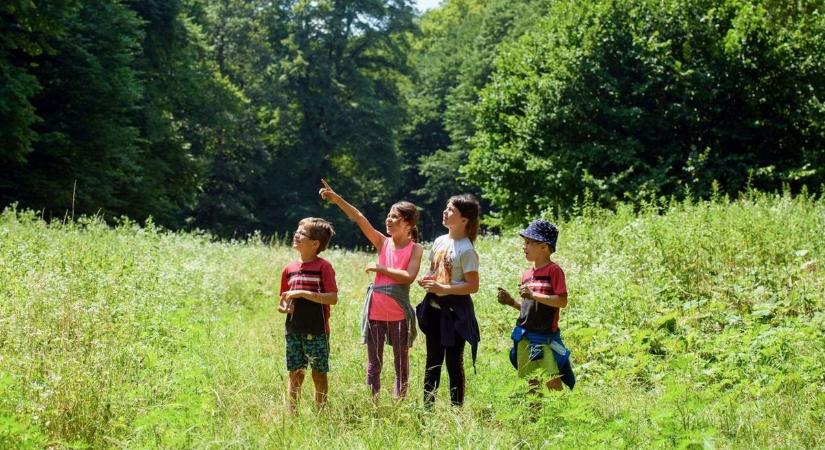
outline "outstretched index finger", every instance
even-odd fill
[[[333,189],[329,186],[329,185],[324,178],[321,178],[321,181],[325,188],[331,190]]]

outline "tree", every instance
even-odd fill
[[[284,40],[283,57],[277,69],[278,79],[282,100],[266,106],[260,113],[271,121],[264,125],[264,140],[273,143],[267,181],[261,191],[260,210],[265,223],[278,224],[279,231],[291,230],[297,220],[308,215],[317,215],[319,178],[326,177],[355,203],[364,206],[365,211],[373,220],[384,213],[388,200],[398,185],[397,131],[404,117],[404,108],[398,85],[408,71],[406,60],[409,33],[412,29],[413,9],[407,1],[328,1],[291,2],[288,11],[288,34]],[[347,224],[339,227],[339,242],[355,242],[359,235],[355,228]]]
[[[23,205],[36,207],[60,216],[71,208],[77,212],[95,213],[102,209],[115,211],[124,205],[121,195],[139,175],[140,148],[138,144],[139,132],[131,116],[142,91],[133,64],[141,38],[139,19],[123,5],[100,1],[91,1],[75,7],[65,4],[68,8],[54,14],[62,33],[45,33],[43,48],[50,48],[47,53],[23,58],[16,63],[38,81],[39,89],[29,100],[41,121],[30,128],[37,136],[29,141],[31,151],[14,164],[3,166],[1,179],[7,180],[3,195],[3,199],[20,200]]]
[[[121,2],[101,0],[82,4],[66,1],[4,4],[0,72],[10,81],[0,88],[0,112],[8,119],[0,129],[7,141],[0,168],[0,200],[44,210],[45,214],[61,217],[69,210],[76,213],[102,213],[108,218],[125,215],[140,221],[152,215],[157,223],[171,227],[204,225],[203,218],[214,220],[206,225],[222,232],[251,231],[254,218],[248,192],[255,188],[244,184],[256,172],[247,166],[259,149],[254,114],[248,112],[242,94],[216,72],[199,29],[186,15],[193,7],[191,2],[139,0]]]
[[[817,100],[825,87],[822,34],[825,21],[812,2],[800,2],[794,7],[779,3],[755,1],[673,0],[630,3],[605,1],[583,2],[556,2],[546,20],[534,31],[501,53],[491,83],[484,89],[476,115],[478,131],[464,176],[480,181],[484,195],[502,210],[502,218],[510,224],[546,210],[567,211],[587,190],[601,203],[609,206],[620,200],[637,200],[654,195],[710,194],[715,179],[725,192],[737,192],[752,183],[763,189],[777,188],[784,182],[820,184],[825,179],[820,169],[825,140],[822,130],[822,109]],[[784,21],[789,9],[798,20]]]
[[[212,59],[207,38],[192,19],[204,13],[199,2],[135,0],[130,5],[144,20],[145,37],[138,65],[145,88],[138,116],[145,138],[144,176],[141,185],[156,201],[143,210],[133,209],[126,212],[133,217],[160,216],[160,223],[175,227],[185,226],[208,229],[222,236],[250,233],[258,225],[251,196],[256,171],[252,161],[260,156],[261,149],[253,111],[249,111],[249,101],[232,81],[220,71],[219,62]]]
[[[460,192],[480,193],[477,181],[459,176],[458,169],[467,163],[471,138],[476,132],[473,109],[479,98],[479,91],[488,83],[501,44],[513,41],[530,29],[547,8],[544,1],[519,2],[480,0],[451,0],[441,7],[426,14],[421,20],[421,35],[417,40],[413,55],[418,76],[407,90],[411,120],[404,131],[403,145],[405,186],[412,186],[413,200],[424,208],[422,216],[426,234],[432,235],[440,230],[441,212],[448,197]]]
[[[66,31],[62,20],[64,15],[77,4],[73,1],[33,1],[9,0],[0,7],[0,142],[4,142],[0,154],[0,164],[18,164],[24,162],[27,154],[31,151],[36,135],[32,128],[40,120],[31,101],[32,97],[41,90],[41,86],[30,70],[30,64],[43,54],[55,53],[50,41],[63,35]],[[2,183],[0,189],[10,189],[10,185]]]

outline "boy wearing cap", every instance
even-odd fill
[[[533,267],[523,272],[519,288],[520,300],[515,300],[506,290],[499,288],[497,299],[499,303],[518,309],[520,313],[511,336],[513,343],[510,358],[520,377],[528,378],[533,391],[541,385],[540,378],[547,379],[546,386],[549,390],[562,390],[562,382],[572,389],[575,381],[569,358],[570,353],[562,342],[558,325],[561,308],[566,307],[568,300],[564,273],[561,267],[549,258],[555,250],[558,237],[558,228],[553,224],[543,220],[534,220],[520,235],[524,240],[524,255]]]

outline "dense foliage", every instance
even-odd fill
[[[434,411],[425,410],[421,400],[424,359],[424,341],[416,341],[411,351],[410,398],[397,406],[386,396],[374,407],[363,375],[366,351],[360,340],[361,299],[368,280],[361,269],[375,254],[332,250],[322,254],[336,267],[340,301],[331,311],[331,401],[325,414],[313,412],[309,379],[299,417],[286,415],[283,317],[274,311],[279,269],[295,256],[291,249],[258,241],[213,243],[205,236],[169,233],[125,222],[113,230],[97,220],[46,224],[34,213],[9,210],[0,215],[0,415],[0,448],[190,448],[213,447],[274,448],[515,448],[818,448],[825,430],[825,341],[821,338],[825,320],[825,240],[812,238],[825,232],[825,201],[815,198],[751,194],[737,201],[650,203],[638,213],[626,205],[614,212],[586,205],[573,220],[562,222],[557,260],[566,271],[571,303],[563,311],[560,324],[578,373],[577,389],[526,401],[525,386],[508,363],[509,334],[517,313],[495,302],[496,286],[514,290],[525,263],[519,237],[513,232],[479,239],[481,291],[474,297],[482,338],[476,373],[467,358],[468,395],[463,410],[450,407],[443,391]],[[392,384],[390,363],[384,371],[385,386]],[[416,285],[411,292],[416,302],[424,293]]]
[[[414,81],[406,88],[410,118],[404,129],[402,143],[404,159],[403,180],[411,198],[422,208],[426,235],[434,235],[441,228],[440,219],[444,200],[458,192],[471,192],[480,196],[482,183],[471,177],[460,178],[459,168],[467,163],[471,143],[470,139],[476,132],[473,107],[478,102],[480,89],[488,83],[500,44],[512,41],[526,32],[542,16],[546,1],[511,2],[504,0],[458,0],[446,2],[442,8],[430,12],[420,20],[421,33],[413,53],[416,70]]]
[[[407,0],[222,0],[10,1],[0,7],[0,204],[34,208],[49,217],[98,212],[111,221],[122,215],[176,229],[205,229],[222,237],[243,236],[258,229],[267,235],[289,231],[299,217],[323,214],[337,221],[340,244],[365,244],[352,225],[317,199],[318,178],[324,177],[376,222],[394,200],[409,199],[421,206],[424,236],[430,238],[440,231],[440,212],[447,196],[467,190],[481,197],[489,225],[518,223],[547,209],[567,213],[585,196],[608,208],[620,201],[641,202],[652,197],[736,193],[750,187],[766,190],[807,187],[818,192],[825,181],[825,15],[819,0],[646,0],[632,3],[607,0],[450,0],[420,16]]]
[[[466,177],[478,181],[485,195],[513,222],[549,208],[567,210],[587,191],[601,204],[694,192],[705,197],[713,191],[715,181],[723,192],[740,192],[748,186],[769,190],[780,189],[783,184],[820,186],[825,180],[825,106],[825,12],[820,1],[784,2],[760,1],[656,0],[633,2],[554,2],[544,21],[523,38],[500,53],[492,80],[483,90],[477,111],[477,129]]]
[[[3,81],[0,93],[3,147],[0,171],[0,201],[44,210],[46,216],[100,212],[110,218],[125,215],[141,221],[151,216],[164,227],[202,227],[225,236],[262,229],[269,233],[290,229],[297,218],[318,213],[317,184],[324,175],[356,201],[376,205],[376,215],[399,185],[398,134],[406,112],[399,85],[409,68],[407,61],[414,11],[406,1],[218,1],[184,0],[167,2],[102,0],[95,2],[13,2],[2,6],[0,69]]]

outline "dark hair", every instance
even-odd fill
[[[304,226],[308,234],[310,239],[319,241],[319,246],[316,255],[326,249],[332,237],[335,233],[333,226],[327,221],[320,218],[309,217],[303,219],[299,222],[299,226]]]
[[[413,203],[406,201],[401,201],[391,205],[391,210],[396,209],[401,216],[403,220],[409,224],[411,228],[410,232],[412,240],[417,242],[419,239],[419,231],[417,225],[419,218],[419,212],[417,207]]]
[[[458,210],[462,217],[468,219],[465,229],[468,238],[474,243],[479,231],[480,204],[476,198],[471,194],[459,194],[451,197],[447,203],[452,205]]]

